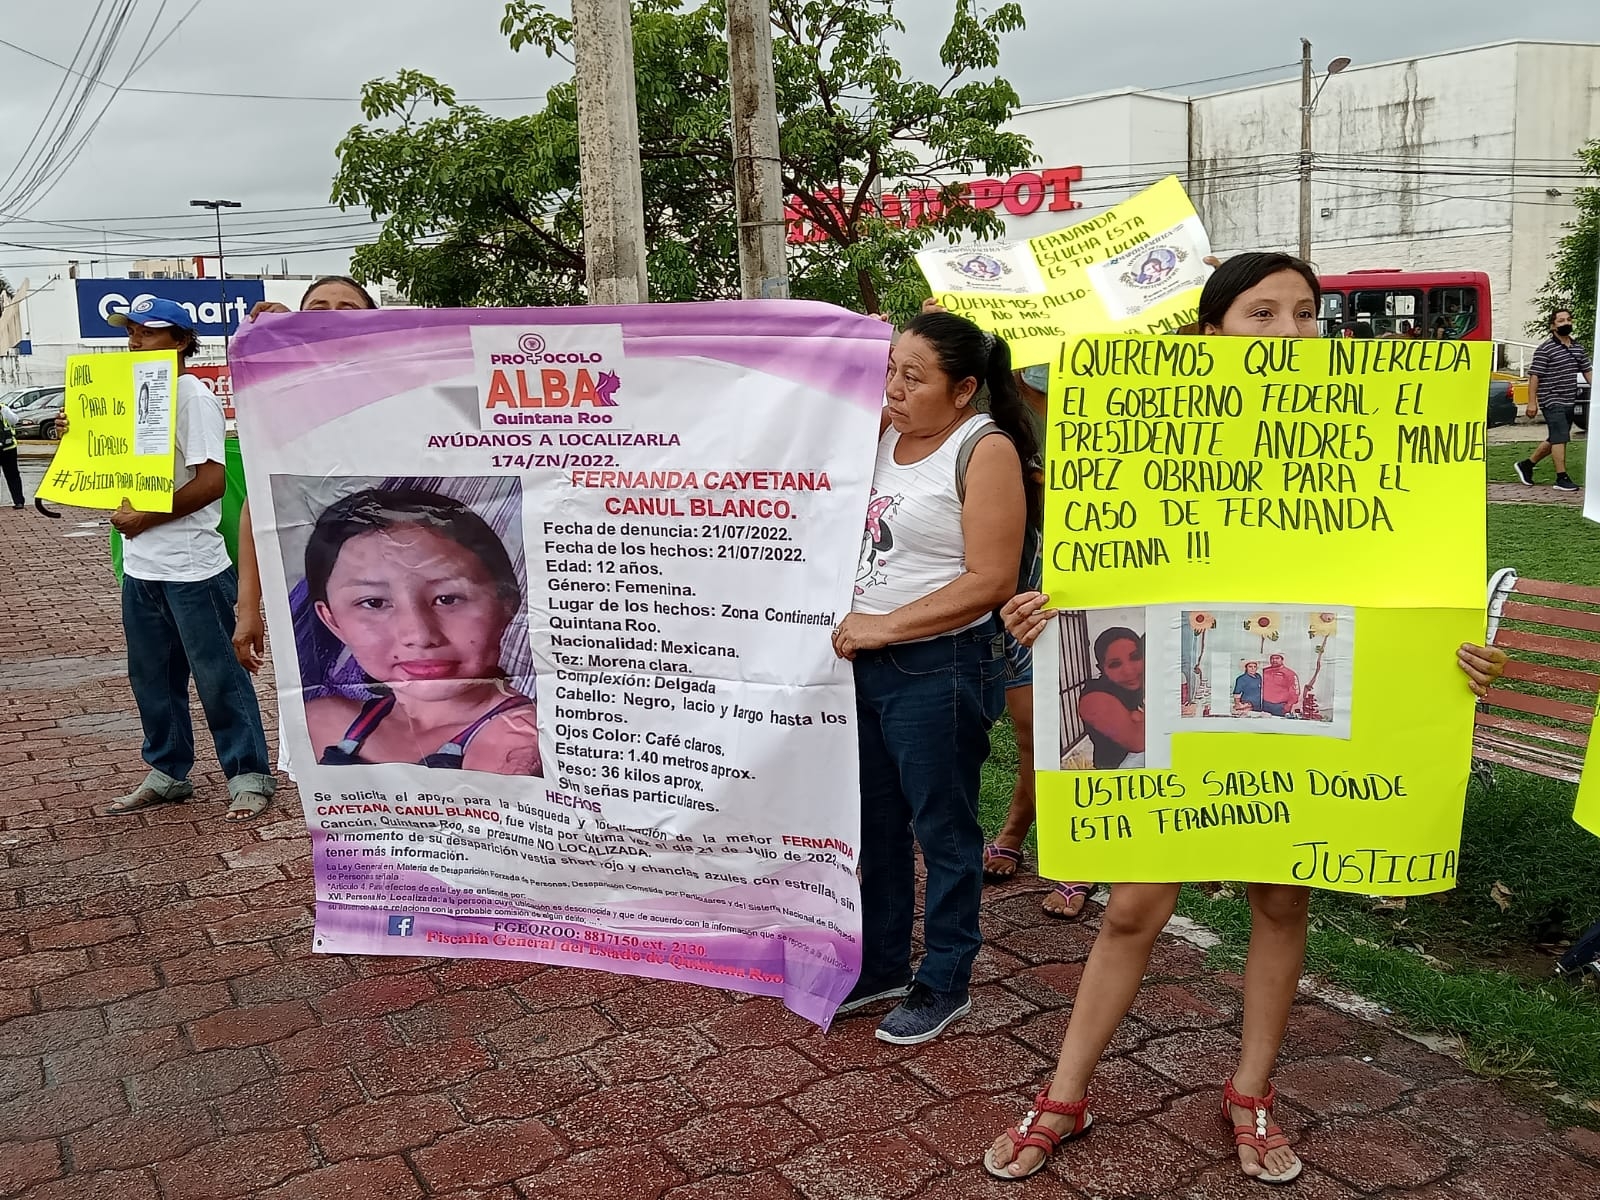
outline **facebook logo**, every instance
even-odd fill
[[[387,934],[391,936],[397,936],[408,937],[413,935],[414,929],[414,921],[412,916],[388,915]]]

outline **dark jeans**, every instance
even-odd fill
[[[23,507],[25,502],[24,491],[19,469],[18,449],[14,446],[8,450],[0,450],[0,473],[3,473],[14,507]]]
[[[194,763],[195,747],[190,711],[189,684],[191,674],[232,796],[247,790],[272,794],[274,783],[259,707],[250,675],[238,662],[232,644],[237,586],[236,572],[231,567],[208,580],[193,582],[158,582],[124,576],[122,601],[129,676],[144,732],[144,762],[173,784],[185,781]]]
[[[1005,646],[997,626],[992,621],[977,630],[860,654],[854,659],[862,797],[862,839],[860,856],[864,933],[862,980],[898,982],[909,972],[915,897],[913,837],[922,850],[927,875],[924,920],[925,955],[915,977],[936,992],[965,992],[980,943],[983,838],[977,815],[981,769],[990,752],[988,730],[1004,709]]]

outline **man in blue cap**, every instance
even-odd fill
[[[267,807],[275,788],[259,706],[249,674],[240,665],[232,647],[237,578],[218,527],[225,484],[225,420],[219,400],[191,374],[180,374],[176,384],[173,504],[171,513],[137,512],[126,501],[110,520],[123,537],[123,613],[129,679],[142,722],[148,776],[133,792],[112,802],[105,811],[116,815],[189,799],[194,789],[188,779],[195,753],[188,684],[192,676],[228,784],[230,820],[249,819]],[[127,329],[130,351],[175,350],[183,363],[199,348],[192,314],[174,301],[146,297],[107,320]]]

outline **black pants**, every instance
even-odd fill
[[[0,450],[0,471],[4,474],[6,483],[9,489],[14,507],[21,508],[25,503],[24,492],[18,464],[18,449],[14,446],[7,450]]]

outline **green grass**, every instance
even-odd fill
[[[1383,1005],[1414,1030],[1458,1037],[1474,1070],[1536,1089],[1552,1084],[1585,1101],[1600,1101],[1600,986],[1553,979],[1552,945],[1579,934],[1600,917],[1600,842],[1571,822],[1574,787],[1502,767],[1490,791],[1474,783],[1467,797],[1457,889],[1435,896],[1409,898],[1402,909],[1369,898],[1314,891],[1307,969]],[[1600,585],[1600,531],[1568,505],[1496,504],[1488,507],[1489,567],[1512,566],[1524,577]],[[1179,911],[1209,927],[1224,940],[1213,954],[1220,965],[1241,963],[1249,932],[1249,909],[1241,887],[1232,886],[1213,898],[1196,888],[1184,888]],[[992,835],[1004,818],[1017,765],[1011,723],[1003,720],[994,730],[994,753],[985,771],[980,810],[986,832]],[[1490,479],[1515,480],[1510,467],[1533,447],[1514,443],[1489,446]],[[1558,1116],[1595,1124],[1595,1111],[1552,1106]],[[1583,481],[1581,453],[1569,465],[1576,480]],[[1498,884],[1504,911],[1491,893]]]
[[[1491,443],[1486,448],[1486,469],[1488,481],[1492,483],[1520,483],[1513,467],[1517,462],[1528,457],[1539,443],[1535,441],[1523,442]],[[1587,441],[1581,438],[1569,444],[1567,465],[1569,474],[1581,487],[1585,480]],[[1554,481],[1554,467],[1548,457],[1536,468],[1536,486],[1549,487]]]

